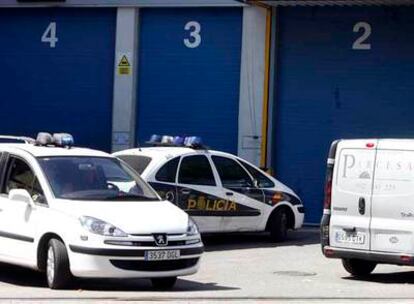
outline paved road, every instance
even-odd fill
[[[289,242],[277,245],[270,243],[265,235],[238,235],[205,237],[206,251],[203,258],[201,270],[195,275],[180,279],[172,292],[153,292],[148,280],[136,280],[80,281],[76,290],[56,291],[47,289],[43,275],[28,270],[6,265],[0,265],[0,301],[15,303],[48,302],[53,300],[57,303],[82,302],[110,303],[118,301],[137,301],[141,303],[159,301],[170,301],[174,303],[217,303],[232,302],[255,303],[263,302],[312,303],[328,302],[333,303],[351,303],[355,299],[369,303],[414,303],[414,268],[383,265],[379,266],[372,276],[364,280],[352,279],[343,269],[339,260],[325,260],[320,251],[318,230],[309,228],[292,234]]]

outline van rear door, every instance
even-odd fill
[[[374,184],[373,197],[371,229],[371,249],[377,251],[404,253],[410,254],[414,253],[414,239],[413,235],[414,231],[414,141],[410,140],[380,140],[378,144],[377,160]]]
[[[332,195],[330,227],[329,231],[330,245],[333,247],[352,249],[370,250],[370,230],[371,208],[374,168],[376,153],[377,140],[346,140],[339,142],[336,154],[334,174],[332,188]]]

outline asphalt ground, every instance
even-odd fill
[[[414,268],[388,265],[379,265],[372,275],[363,279],[353,278],[344,270],[340,261],[327,259],[321,253],[319,242],[319,231],[315,228],[306,228],[291,233],[289,241],[278,244],[271,243],[265,234],[253,234],[204,236],[206,249],[200,270],[197,274],[179,279],[174,289],[170,291],[154,291],[149,280],[140,279],[128,280],[79,280],[74,289],[58,291],[47,289],[44,275],[30,270],[0,263],[0,303],[77,303],[81,302],[100,303],[130,302],[147,303],[161,302],[178,303],[332,303],[414,303]]]

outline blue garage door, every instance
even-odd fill
[[[275,168],[277,176],[297,191],[303,199],[307,209],[306,222],[319,222],[322,213],[324,178],[327,154],[331,141],[338,138],[395,137],[414,137],[414,120],[411,115],[414,111],[414,9],[410,8],[286,8],[281,10],[279,18],[279,60],[277,68],[279,75],[277,86],[275,129]]]
[[[6,134],[35,136],[38,131],[67,132],[74,134],[76,145],[85,145],[110,151],[111,133],[115,26],[116,10],[98,9],[43,9],[0,9],[0,123],[0,134]]]
[[[139,142],[143,143],[153,134],[190,135],[202,136],[206,144],[213,148],[231,152],[237,152],[239,87],[240,77],[241,45],[242,10],[237,8],[183,8],[179,9],[146,9],[142,11],[139,54],[138,81],[137,133]]]

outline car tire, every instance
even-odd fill
[[[270,231],[271,240],[275,242],[279,242],[283,241],[287,239],[288,227],[288,215],[286,211],[287,210],[281,209],[276,211],[272,215],[270,221],[270,227],[269,231]]]
[[[72,282],[72,275],[70,271],[69,264],[69,260],[66,248],[63,242],[57,239],[51,239],[48,244],[46,255],[46,277],[49,288],[54,289],[64,289],[69,287]]]
[[[343,266],[347,272],[348,272],[353,276],[366,276],[370,274],[375,268],[377,264],[377,263],[371,261],[355,259],[342,259]]]
[[[173,288],[177,280],[177,277],[164,277],[160,278],[153,278],[151,279],[152,285],[155,289],[160,290],[167,290]]]

